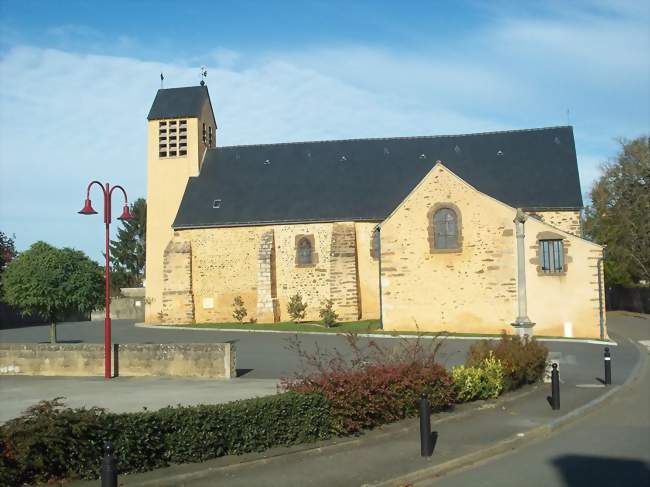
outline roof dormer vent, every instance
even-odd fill
[[[219,209],[221,206],[222,199],[214,199],[213,202],[213,206],[211,206],[215,209]]]

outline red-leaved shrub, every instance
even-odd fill
[[[330,404],[334,434],[347,434],[399,420],[417,414],[419,396],[423,391],[428,395],[433,411],[445,410],[454,403],[455,397],[452,379],[444,368],[436,363],[426,367],[416,363],[409,364],[369,365],[359,369],[317,374],[308,379],[285,380],[284,386],[287,390],[299,392],[318,392],[324,395]]]
[[[455,401],[455,392],[452,379],[444,367],[435,362],[435,356],[441,344],[438,340],[419,337],[414,340],[401,340],[394,348],[384,348],[374,341],[361,341],[354,335],[347,335],[350,352],[347,356],[336,349],[332,354],[318,349],[314,352],[307,352],[297,340],[289,348],[297,352],[307,369],[301,374],[282,381],[282,388],[289,391],[322,393],[329,402],[334,434],[344,435],[396,421],[417,414],[418,402],[421,393],[427,393],[433,411],[439,411],[450,407]]]

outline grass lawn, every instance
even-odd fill
[[[269,330],[273,331],[307,333],[311,332],[330,333],[343,333],[352,332],[362,334],[366,333],[383,334],[390,336],[401,335],[450,337],[489,337],[500,338],[500,334],[463,333],[439,332],[395,331],[387,331],[381,330],[379,320],[360,320],[362,321],[341,322],[330,328],[325,327],[317,322],[306,322],[298,323],[290,322],[268,323],[253,323],[243,322],[191,324],[183,325],[166,325],[172,327],[202,329],[242,330],[259,331]],[[559,336],[552,336],[538,335],[534,338],[547,338],[551,339],[566,338]],[[567,340],[583,340],[583,338],[574,337]]]
[[[203,328],[222,329],[226,330],[230,329],[253,330],[266,330],[292,332],[318,332],[341,333],[351,332],[360,333],[374,333],[379,332],[379,320],[363,320],[359,321],[337,323],[334,327],[327,328],[317,322],[309,322],[299,323],[289,322],[267,323],[214,323],[183,325],[173,325],[181,327]]]
[[[352,332],[357,333],[363,333],[384,334],[388,336],[398,335],[447,336],[477,336],[477,334],[463,333],[435,332],[400,331],[387,331],[381,330],[379,320],[360,320],[362,321],[341,322],[330,328],[326,328],[318,322],[304,322],[298,323],[290,322],[268,323],[239,323],[235,322],[229,323],[213,323],[182,325],[171,325],[169,326],[200,328],[220,329],[227,330],[231,329],[256,331],[259,330],[267,330],[289,332],[309,332],[342,333]],[[492,335],[479,335],[482,336],[489,336],[500,337],[499,333]]]

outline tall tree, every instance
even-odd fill
[[[42,316],[51,323],[50,339],[52,343],[56,343],[56,323],[70,313],[80,312],[87,313],[100,306],[104,299],[104,281],[102,268],[83,253],[69,248],[58,249],[44,242],[36,242],[27,250],[19,254],[7,267],[2,277],[6,303],[18,308],[24,316]]]
[[[144,274],[146,242],[146,201],[141,198],[131,204],[131,211],[134,217],[132,220],[121,221],[121,226],[118,230],[117,239],[110,242],[111,278],[111,289],[118,292],[120,287],[136,287],[142,285]]]
[[[621,148],[615,159],[603,164],[601,177],[596,181],[590,192],[591,205],[586,208],[585,233],[595,241],[607,245],[607,257],[605,261],[605,274],[607,283],[629,285],[650,284],[650,140],[645,136],[630,140],[620,139]]]
[[[8,236],[0,231],[0,277],[8,264],[16,257],[17,253],[15,249],[15,245],[14,238]],[[2,283],[0,279],[0,300],[2,297]]]

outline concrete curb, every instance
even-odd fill
[[[384,482],[362,485],[362,487],[398,487],[411,484],[424,480],[433,480],[459,469],[471,466],[536,442],[550,435],[554,432],[594,411],[596,406],[604,404],[615,399],[615,394],[627,388],[638,379],[648,360],[648,353],[634,342],[628,339],[637,349],[639,353],[639,359],[631,373],[622,385],[613,387],[609,391],[578,408],[550,422],[527,431],[519,436],[512,437],[475,452],[402,476]]]
[[[205,328],[188,326],[166,325],[151,325],[144,323],[135,323],[134,327],[144,328],[174,330],[210,331],[223,332],[258,333],[290,334],[291,335],[305,335],[332,336],[343,335],[346,333],[321,332],[313,331],[307,332],[272,330],[230,329],[210,328]],[[569,338],[535,338],[540,342],[559,342],[619,346],[614,340],[604,340]],[[435,336],[421,335],[421,338],[433,339],[437,338],[447,340],[494,340],[500,338],[495,336],[445,336],[447,335]],[[393,338],[414,338],[416,335],[377,334],[369,333],[357,333],[357,337],[374,338],[384,338],[388,339]]]

